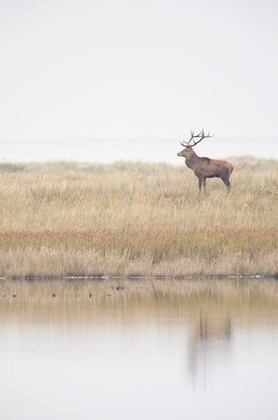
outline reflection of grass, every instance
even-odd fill
[[[0,190],[1,205],[0,214],[0,250],[1,254],[0,275],[9,277],[79,275],[137,275],[160,276],[273,274],[278,271],[278,222],[277,213],[278,191],[278,166],[276,161],[253,160],[249,159],[229,159],[236,166],[231,178],[232,190],[228,195],[225,186],[217,179],[208,180],[206,195],[199,196],[197,179],[192,172],[184,167],[174,167],[162,164],[134,164],[123,162],[107,165],[80,164],[67,162],[39,164],[17,165],[15,172],[9,169],[14,166],[6,164],[0,168],[1,185]]]
[[[146,280],[92,280],[24,281],[20,280],[8,281],[0,281],[1,294],[0,299],[0,320],[10,319],[11,315],[13,320],[18,317],[21,322],[30,317],[37,322],[50,318],[56,322],[81,321],[92,322],[108,315],[115,319],[126,319],[136,318],[141,322],[145,319],[148,323],[154,313],[160,313],[159,319],[167,318],[188,320],[189,317],[210,319],[213,326],[220,328],[226,319],[233,319],[237,322],[241,319],[249,319],[253,322],[269,321],[270,317],[277,322],[278,318],[278,283],[274,280],[251,279],[247,280],[157,280],[150,279]]]

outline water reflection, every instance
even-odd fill
[[[232,326],[231,317],[217,318],[210,319],[209,314],[204,314],[200,310],[200,315],[195,320],[192,333],[190,339],[188,348],[189,370],[192,376],[193,384],[202,384],[204,390],[206,393],[207,383],[207,375],[212,365],[216,364],[221,365],[223,370],[230,362],[232,354]]]
[[[273,280],[223,281],[122,281],[81,281],[0,282],[0,394],[2,398],[1,418],[8,419],[90,418],[105,419],[117,418],[126,419],[173,419],[195,418],[232,419],[247,415],[260,420],[267,410],[267,419],[277,419],[278,411],[275,404],[275,392],[278,374],[277,352],[278,348],[278,284]]]

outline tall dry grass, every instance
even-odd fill
[[[111,165],[94,165],[63,162],[40,164],[18,165],[0,164],[0,259],[0,275],[6,277],[82,275],[90,276],[101,275],[182,276],[205,275],[272,275],[278,271],[278,218],[277,214],[278,194],[278,162],[245,158],[228,160],[236,166],[231,178],[232,188],[229,195],[220,179],[207,180],[207,195],[199,195],[197,177],[185,167],[175,167],[163,164],[134,164],[122,162]]]

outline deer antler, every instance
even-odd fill
[[[196,137],[200,137],[201,135],[201,137],[196,143],[193,139],[194,143],[195,144],[191,146],[193,147],[203,140],[205,138],[212,137],[216,134],[210,135],[210,131],[207,135],[205,135],[204,130],[203,128],[202,130],[199,134],[198,136],[194,136],[191,138]]]
[[[190,132],[191,136],[191,137],[189,141],[187,142],[184,141],[179,143],[184,147],[189,146],[189,145],[192,140],[192,139],[200,137],[200,136],[203,132],[202,130],[198,135],[194,135],[194,131],[192,128]],[[198,143],[195,143],[194,139],[193,142],[194,140],[194,145]]]
[[[198,135],[194,135],[194,131],[192,128],[190,132],[191,136],[191,137],[189,141],[187,142],[183,141],[179,143],[184,147],[190,146],[189,145],[190,143],[193,139],[194,144],[191,146],[193,147],[203,140],[205,138],[212,137],[216,134],[210,135],[210,131],[206,136],[203,128],[202,130]],[[194,138],[200,138],[199,140],[195,142]]]

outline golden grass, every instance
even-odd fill
[[[94,165],[62,162],[58,163],[20,165],[0,164],[0,191],[1,206],[0,213],[0,275],[4,277],[17,277],[36,276],[49,277],[73,275],[94,276],[136,276],[261,275],[273,275],[278,272],[278,219],[277,214],[278,192],[278,165],[276,161],[252,160],[248,158],[228,160],[236,166],[231,178],[232,188],[229,195],[220,179],[207,180],[207,195],[199,195],[197,178],[190,169],[162,164],[134,164],[121,162],[111,165]]]

